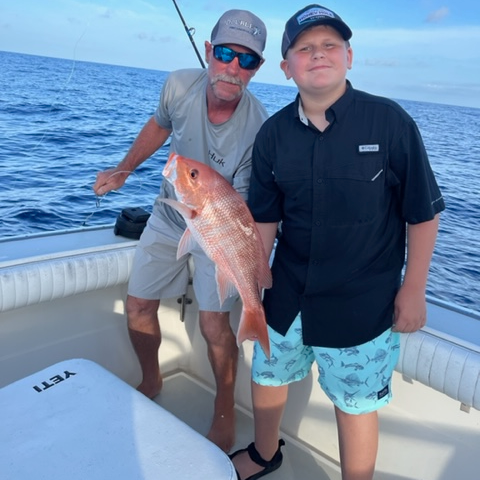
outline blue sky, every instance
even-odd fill
[[[391,0],[337,1],[331,0],[323,5],[337,11],[353,30],[354,65],[349,77],[356,88],[397,99],[406,99],[480,107],[480,2],[476,0]],[[18,0],[0,3],[0,50],[9,51],[170,71],[179,68],[200,66],[172,0]],[[231,8],[248,9],[260,16],[267,26],[268,34],[265,63],[254,80],[265,83],[294,85],[292,81],[287,82],[279,67],[281,38],[286,20],[296,11],[308,4],[308,0],[258,0],[252,1],[176,0],[188,27],[195,27],[194,41],[202,54],[204,41],[209,38],[212,27],[222,13]]]

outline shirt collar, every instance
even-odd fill
[[[340,119],[346,114],[348,109],[354,98],[354,89],[348,79],[346,82],[346,92],[326,111],[327,120],[329,120],[329,114],[334,116],[332,118]]]
[[[326,118],[331,124],[334,119],[341,118],[346,112],[348,107],[353,100],[354,96],[354,90],[349,80],[346,80],[347,86],[345,93],[326,111]],[[308,126],[309,122],[304,112],[301,100],[300,94],[297,94],[295,102],[296,107],[295,112],[298,117],[302,123]]]
[[[304,112],[302,102],[299,94],[297,95],[298,107],[298,116],[301,122],[306,125],[308,126],[309,125],[309,121]]]

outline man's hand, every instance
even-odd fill
[[[97,173],[96,181],[92,188],[97,196],[101,196],[107,193],[112,190],[117,190],[123,186],[127,178],[131,172],[122,170],[117,167],[100,172]]]

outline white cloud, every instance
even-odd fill
[[[442,20],[450,14],[449,8],[444,6],[437,10],[429,14],[426,21],[429,23],[433,23],[438,22]]]

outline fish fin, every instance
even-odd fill
[[[227,297],[238,295],[237,290],[235,286],[221,270],[216,265],[216,273],[217,291],[219,299],[220,305],[224,305],[223,304]]]
[[[177,259],[181,258],[184,255],[188,253],[192,250],[196,243],[196,241],[193,236],[189,228],[187,228],[184,232],[179,242],[177,252]]]
[[[264,310],[262,308],[256,311],[247,311],[243,308],[237,333],[237,344],[239,347],[241,343],[246,340],[258,341],[264,352],[267,358],[270,358],[270,344]]]
[[[178,212],[186,219],[194,219],[197,214],[195,210],[191,209],[185,205],[178,201],[170,198],[161,198],[158,200],[164,203],[165,203],[174,209]]]
[[[258,284],[260,293],[263,287],[264,288],[268,289],[272,287],[272,276],[270,268],[267,262],[265,261],[266,262],[261,262],[261,268],[259,272],[258,279]]]

